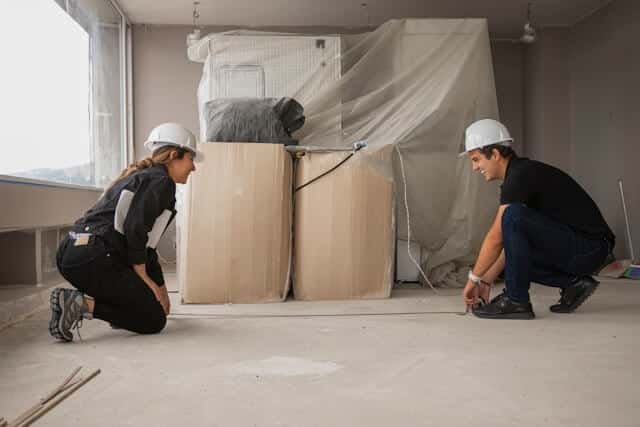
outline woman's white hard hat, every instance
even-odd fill
[[[194,134],[185,127],[176,123],[164,123],[155,127],[150,133],[144,145],[149,151],[154,152],[162,147],[171,146],[182,148],[192,153],[193,157],[199,161],[202,161],[203,155],[196,147],[196,139]]]

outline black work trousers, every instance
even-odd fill
[[[78,290],[94,298],[95,302],[93,317],[106,321],[119,328],[143,334],[159,333],[166,325],[166,316],[162,306],[153,292],[131,267],[119,258],[100,236],[92,235],[87,245],[76,246],[74,237],[68,236],[60,243],[57,254],[57,266],[62,276]],[[147,273],[159,285],[164,285],[161,269],[157,262],[153,265],[147,266]]]

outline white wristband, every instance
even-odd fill
[[[477,276],[473,274],[472,270],[470,270],[468,275],[468,279],[472,281],[472,282],[477,284],[481,282],[481,277]]]

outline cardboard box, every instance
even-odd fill
[[[195,165],[197,170],[191,175],[183,205],[179,210],[180,218],[178,274],[183,303],[250,303],[283,301],[288,291],[291,229],[292,160],[282,145],[250,143],[205,143],[198,147],[204,154],[204,162]]]
[[[383,149],[373,155],[360,152],[334,171],[295,193],[294,258],[294,277],[293,290],[295,299],[306,300],[372,299],[390,297],[393,281],[394,243],[395,235],[392,178],[384,173],[376,164],[386,164],[390,170],[391,149]],[[298,162],[296,176],[296,188],[323,173],[341,161],[347,153],[317,154],[305,155]]]

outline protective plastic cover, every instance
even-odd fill
[[[277,93],[265,91],[263,96],[296,98],[304,107],[307,120],[303,128],[293,135],[302,145],[347,147],[360,140],[366,140],[369,147],[357,154],[363,157],[384,147],[393,146],[393,160],[380,162],[380,156],[370,156],[371,167],[393,182],[396,191],[398,238],[407,239],[407,227],[404,192],[410,213],[411,239],[419,242],[423,248],[423,265],[427,271],[437,273],[438,281],[450,284],[456,275],[450,271],[472,262],[497,207],[497,185],[485,183],[480,175],[473,174],[467,158],[457,158],[463,144],[464,129],[475,120],[483,118],[499,118],[487,24],[485,19],[423,20],[391,20],[372,32],[357,35],[329,36],[281,34],[240,31],[210,35],[188,48],[189,59],[205,63],[198,94],[201,116],[204,102],[236,92],[242,95],[277,83]],[[221,77],[240,84],[229,89]],[[227,72],[234,69],[239,71],[234,81]],[[399,154],[404,167],[406,182],[402,178]]]
[[[297,144],[298,141],[291,137],[291,133],[303,126],[305,120],[302,106],[294,100],[289,98],[232,98],[234,99],[224,98],[209,101],[205,103],[204,112],[206,127],[206,142],[246,142],[275,143],[287,145]]]

